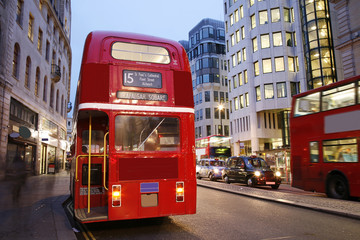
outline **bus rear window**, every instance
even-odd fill
[[[155,46],[147,45],[132,43],[119,42],[115,42],[112,46],[111,54],[113,58],[122,60],[145,62],[163,64],[170,64],[170,57],[169,53],[166,48]]]
[[[319,112],[320,110],[320,93],[318,92],[319,93],[315,93],[304,96],[296,99],[295,109],[294,116],[301,116]]]
[[[118,115],[115,119],[115,147],[116,151],[180,151],[179,118],[157,117],[129,116],[128,115]]]

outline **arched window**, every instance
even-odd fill
[[[61,111],[60,109],[61,113],[60,112],[61,116],[64,116],[64,95],[62,95],[61,98]]]
[[[30,88],[30,82],[31,66],[31,58],[28,56],[26,60],[25,76],[25,81],[24,85],[26,88]]]
[[[59,112],[59,89],[57,89],[56,94],[56,104],[55,102],[56,106],[55,104],[56,108],[56,112]]]
[[[39,94],[39,90],[40,78],[40,69],[38,66],[36,70],[35,84],[35,88],[34,92],[35,96],[37,96],[38,98]]]
[[[50,96],[50,107],[53,108],[54,108],[54,83],[51,83]]]
[[[46,102],[47,102],[47,76],[44,77],[43,92],[43,101]]]
[[[20,56],[20,47],[18,43],[15,43],[14,48],[14,52],[13,61],[12,65],[13,65],[12,73],[13,77],[18,78],[19,78],[19,72]]]

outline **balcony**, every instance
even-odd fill
[[[52,64],[51,67],[51,79],[55,82],[57,83],[57,81],[58,83],[61,77],[61,71],[59,66],[55,64]]]

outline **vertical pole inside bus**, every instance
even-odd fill
[[[90,213],[90,208],[91,186],[91,146],[92,124],[91,119],[92,121],[91,113],[89,116],[89,139],[88,162],[88,194],[87,192],[88,198],[88,213]]]

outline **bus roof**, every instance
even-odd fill
[[[333,88],[349,83],[350,83],[358,79],[360,80],[360,75],[354,77],[342,80],[331,84],[320,87],[315,89],[311,89],[311,90],[294,95],[293,98],[294,99],[304,96],[314,93]]]
[[[176,50],[176,55],[180,55],[178,57],[180,67],[185,68],[190,68],[188,63],[182,60],[187,56],[185,51],[181,44],[175,41],[163,38],[135,33],[124,32],[104,31],[94,31],[89,33],[86,39],[83,53],[82,64],[93,63],[98,63],[106,61],[107,63],[111,62],[115,63],[120,61],[115,59],[110,56],[106,56],[102,53],[107,49],[112,47],[112,43],[121,41],[126,42],[137,43],[149,45],[160,45],[166,47],[170,50],[169,48],[172,48]],[[171,53],[173,59],[175,57],[174,52]]]

